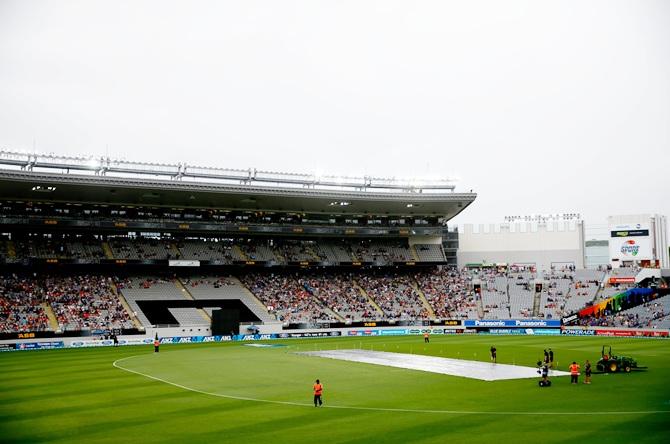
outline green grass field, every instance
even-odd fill
[[[233,442],[237,443],[392,442],[417,443],[440,442],[588,442],[655,443],[670,442],[670,342],[664,340],[509,336],[433,336],[426,346],[420,336],[351,338],[273,341],[286,347],[254,348],[238,343],[161,346],[161,352],[155,355],[151,346],[0,353],[0,442],[167,443]],[[487,361],[489,346],[497,345],[499,362],[533,366],[545,347],[553,347],[560,368],[565,370],[570,361],[597,360],[603,343],[612,343],[615,353],[632,355],[650,370],[628,374],[594,375],[592,385],[569,385],[569,377],[554,378],[552,388],[540,389],[534,379],[491,382],[300,355],[293,352],[335,348],[359,348]],[[325,408],[315,409],[311,404],[311,386],[316,377],[323,381]]]

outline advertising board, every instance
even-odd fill
[[[609,242],[610,254],[610,259],[617,259],[622,261],[641,260],[650,260],[653,258],[652,251],[652,244],[650,234],[649,226],[645,224],[631,224],[629,225],[616,225],[610,226],[610,238]]]
[[[542,328],[553,327],[557,328],[561,326],[561,320],[543,320],[525,319],[523,320],[464,320],[462,324],[466,327],[499,328],[513,327],[520,328]]]

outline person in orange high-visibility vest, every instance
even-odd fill
[[[569,370],[571,375],[571,382],[572,384],[576,384],[578,383],[578,379],[580,372],[580,367],[574,360],[573,363],[569,366]]]
[[[160,342],[158,338],[156,338],[153,342],[154,348],[154,352],[157,353],[159,352],[159,348]]]
[[[425,332],[423,336],[424,337],[424,341],[425,343],[429,343],[429,333],[427,332]]]
[[[317,407],[322,405],[323,404],[322,399],[323,386],[320,382],[318,378],[313,386],[314,394],[314,406]]]

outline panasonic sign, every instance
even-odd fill
[[[504,328],[515,327],[519,328],[540,327],[560,327],[561,323],[560,320],[464,320],[464,326],[469,327],[498,328]]]

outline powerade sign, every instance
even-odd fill
[[[593,336],[596,334],[595,330],[573,329],[567,329],[560,332],[564,335],[579,336]]]
[[[497,328],[513,327],[516,328],[535,328],[550,327],[557,328],[561,326],[561,320],[464,320],[462,324],[466,327]]]

